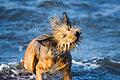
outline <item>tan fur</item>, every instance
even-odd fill
[[[71,60],[72,60],[70,52],[71,49],[74,48],[78,41],[80,33],[80,30],[81,29],[72,27],[70,22],[69,21],[67,16],[65,12],[63,20],[60,20],[59,17],[53,17],[50,22],[52,27],[52,34],[50,35],[43,35],[36,38],[31,41],[28,46],[25,53],[23,63],[24,67],[29,71],[36,73],[36,80],[42,80],[42,74],[46,72],[53,73],[58,72],[56,71],[60,71],[62,72],[64,76],[63,77],[64,80],[70,80],[72,79],[71,72]]]

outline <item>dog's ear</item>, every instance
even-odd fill
[[[60,17],[52,17],[50,21],[51,27],[53,30],[59,28],[61,24],[61,22],[59,18]]]
[[[58,17],[52,17],[50,21],[51,27],[54,31],[55,30],[59,28],[63,25],[66,25],[71,28],[71,22],[70,22],[66,12],[64,12],[63,15],[63,21]]]
[[[71,27],[71,22],[70,22],[66,12],[64,12],[63,15],[63,24],[68,25],[66,26]]]
[[[48,35],[44,34],[44,35],[39,36],[36,38],[36,42],[37,41],[41,44],[48,47],[52,46],[53,44],[51,40],[53,37],[52,37]]]
[[[49,36],[45,34],[42,35],[37,37],[36,40],[39,42],[45,41],[45,40],[49,39]]]

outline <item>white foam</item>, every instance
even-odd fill
[[[36,76],[34,73],[33,75],[31,75],[29,79],[33,79],[37,77]]]
[[[8,65],[16,65],[20,64],[16,61],[14,62],[9,62]]]
[[[13,75],[11,75],[11,77],[16,77]]]
[[[5,68],[9,68],[11,67],[5,64],[1,64],[0,67],[0,71],[3,70],[4,66]]]
[[[84,64],[81,62],[77,62],[74,60],[72,60],[72,63],[80,66]]]
[[[92,69],[100,67],[100,66],[94,63],[86,63],[78,62],[74,60],[72,60],[72,63],[79,66],[83,66],[85,70]]]
[[[111,62],[120,64],[120,61],[109,60],[111,61]]]
[[[11,70],[14,74],[18,75],[18,72],[12,69]]]
[[[19,46],[19,51],[22,52],[23,48],[23,46]]]
[[[20,59],[20,62],[24,61],[22,60],[24,59]]]

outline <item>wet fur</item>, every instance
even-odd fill
[[[26,50],[23,61],[24,68],[36,74],[36,80],[42,80],[42,74],[45,73],[49,73],[51,74],[56,72],[59,71],[63,73],[63,79],[66,80],[72,80],[71,69],[71,60],[72,60],[70,52],[71,49],[75,48],[76,45],[79,39],[80,31],[80,29],[75,27],[71,26],[71,23],[68,18],[66,13],[64,13],[64,15],[63,19],[61,19],[58,17],[53,17],[50,21],[52,27],[52,31],[51,35],[45,35],[47,34],[38,37],[32,40],[29,44]]]

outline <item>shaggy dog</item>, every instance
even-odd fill
[[[36,74],[36,80],[40,80],[44,79],[42,77],[43,73],[51,73],[51,74],[56,72],[59,71],[63,74],[63,80],[70,80],[72,79],[71,72],[71,60],[72,60],[70,52],[71,49],[75,48],[77,43],[78,43],[80,34],[81,34],[80,29],[72,26],[71,23],[68,18],[66,13],[63,13],[63,19],[61,19],[58,17],[53,17],[50,21],[52,28],[52,33],[45,35],[40,36],[32,40],[29,44],[26,50],[23,61],[24,68]]]

